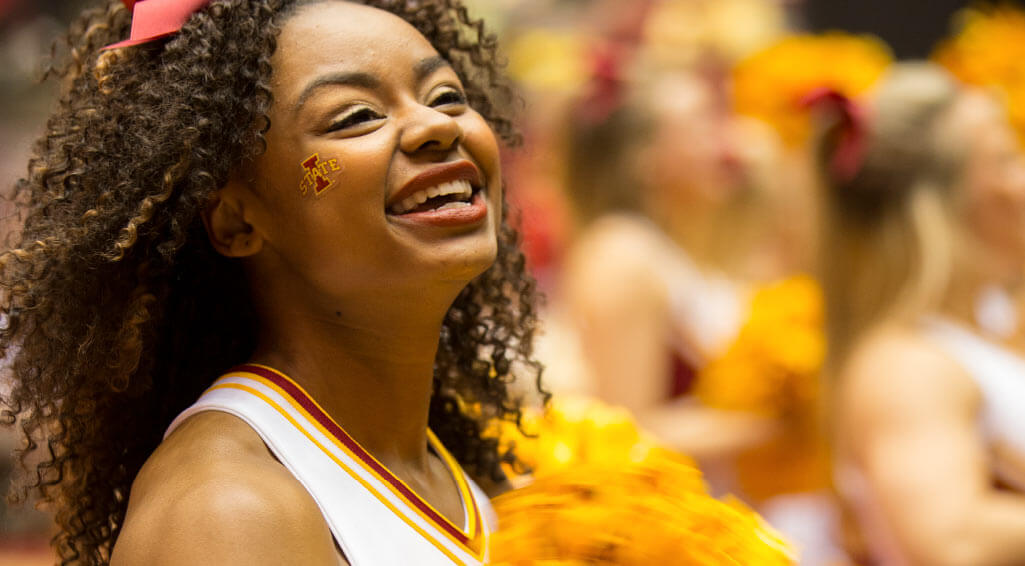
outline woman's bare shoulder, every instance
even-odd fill
[[[666,238],[652,222],[638,216],[613,214],[596,220],[578,236],[575,249],[580,251],[581,255],[603,257],[607,259],[609,254],[613,255],[614,259],[634,262],[646,259],[648,255],[655,257],[667,245]]]
[[[664,240],[650,222],[634,217],[616,215],[598,220],[579,235],[567,255],[563,272],[564,290],[569,296],[578,298],[585,303],[596,302],[600,305],[610,299],[623,299],[662,294],[662,286],[658,274],[665,268],[666,245]]]
[[[915,326],[893,325],[875,329],[856,345],[850,356],[843,377],[855,381],[855,386],[863,380],[871,387],[882,381],[897,387],[905,386],[917,388],[923,380],[934,386],[956,388],[973,384],[965,370],[935,341]]]
[[[117,541],[111,562],[112,566],[160,565],[261,565],[302,564],[330,566],[341,564],[331,533],[315,502],[305,489],[270,453],[258,435],[243,421],[226,413],[208,412],[192,417],[162,443],[146,463],[133,484],[126,519]]]
[[[981,394],[968,372],[932,340],[914,328],[885,328],[874,333],[856,347],[843,371],[839,385],[841,412],[860,422],[859,429],[865,429],[868,424],[875,423],[887,429],[894,421],[915,418],[919,413],[939,410],[971,416],[978,410]]]

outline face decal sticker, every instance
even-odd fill
[[[320,159],[319,152],[315,154],[304,160],[301,164],[304,171],[304,175],[300,185],[300,192],[304,196],[311,192],[317,197],[324,193],[329,188],[334,185],[334,181],[328,178],[328,173],[335,172],[342,170],[336,158],[325,160]]]

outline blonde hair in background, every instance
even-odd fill
[[[823,232],[821,267],[826,298],[831,370],[839,370],[856,342],[880,323],[911,320],[936,307],[946,293],[954,259],[955,233],[954,215],[968,146],[949,125],[951,112],[962,92],[953,78],[934,64],[908,63],[895,66],[872,96],[866,154],[860,169],[850,180],[839,179],[829,171],[835,137],[826,129],[818,145],[818,160],[823,188]]]

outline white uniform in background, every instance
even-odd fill
[[[979,389],[982,399],[979,424],[987,445],[995,456],[992,462],[995,477],[1014,489],[1025,493],[1025,358],[1007,348],[987,340],[962,326],[940,318],[930,318],[927,322],[928,332],[955,361],[972,377]]]

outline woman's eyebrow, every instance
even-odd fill
[[[413,70],[416,81],[420,82],[424,80],[439,69],[452,66],[448,61],[439,55],[435,55],[421,60],[415,64]]]
[[[331,85],[350,86],[368,89],[375,89],[379,87],[380,81],[376,76],[363,72],[341,72],[324,75],[316,78],[307,85],[299,96],[293,111],[298,112],[316,90],[322,87]]]

